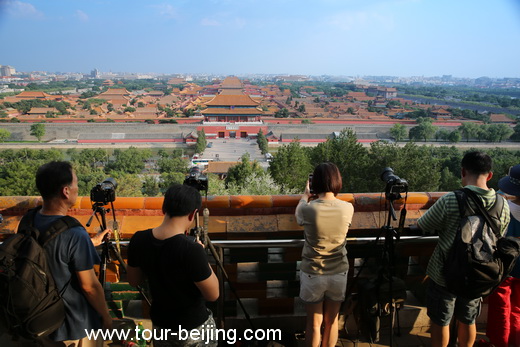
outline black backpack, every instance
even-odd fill
[[[64,303],[61,297],[69,283],[59,292],[47,263],[47,255],[44,248],[45,244],[61,233],[73,227],[81,225],[77,220],[69,216],[65,216],[57,220],[46,230],[42,232],[33,227],[33,223],[35,215],[41,207],[29,211],[22,219],[16,233],[0,245],[0,328],[15,336],[21,336],[27,338],[35,338],[48,335],[58,329],[64,321],[65,315]]]
[[[448,254],[445,264],[444,271],[447,289],[456,295],[470,299],[488,296],[505,279],[512,269],[520,252],[520,241],[515,238],[500,236],[501,225],[500,218],[505,203],[503,198],[497,195],[494,205],[487,211],[475,193],[469,189],[466,188],[454,191],[458,202],[461,219],[455,238],[454,243]],[[468,203],[468,199],[472,200],[478,208],[474,210]]]

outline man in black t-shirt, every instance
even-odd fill
[[[219,295],[219,286],[218,281],[207,260],[207,256],[203,246],[187,237],[185,233],[193,223],[201,203],[200,193],[194,188],[186,185],[176,184],[170,187],[165,194],[162,210],[165,215],[162,224],[155,228],[136,232],[130,242],[128,252],[128,279],[131,285],[136,286],[142,283],[144,279],[148,278],[153,301],[150,314],[155,329],[162,329],[162,332],[155,334],[159,338],[154,341],[154,346],[216,346],[215,323],[210,311],[205,307],[205,301],[216,301]],[[194,340],[188,337],[198,335],[182,333],[181,329],[185,331],[200,330],[199,339]]]

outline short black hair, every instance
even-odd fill
[[[467,171],[471,174],[478,175],[487,174],[492,171],[492,160],[490,156],[483,152],[477,151],[472,151],[465,154],[461,162],[461,166]]]
[[[38,168],[36,175],[36,185],[39,192],[43,199],[50,199],[59,195],[63,187],[71,185],[73,180],[73,169],[71,163],[64,161],[53,161],[48,163],[47,163]]]
[[[195,210],[200,208],[202,200],[201,196],[198,190],[188,185],[174,184],[169,187],[165,194],[162,209],[163,213],[169,216],[169,217],[184,216],[188,215]]]
[[[338,194],[342,187],[342,179],[341,174],[338,168],[334,163],[330,162],[325,162],[318,165],[315,169],[313,173],[312,183],[312,187],[313,193],[317,194],[329,192],[333,192],[335,197]]]

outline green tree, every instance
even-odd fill
[[[160,158],[168,158],[169,156],[168,152],[166,150],[161,148],[161,149],[158,150],[158,153],[157,153]]]
[[[410,129],[409,135],[410,139],[417,140],[424,139],[422,140],[426,141],[432,138],[437,130],[437,126],[433,126],[432,122],[430,118],[424,118],[422,117],[417,119],[418,125]]]
[[[296,191],[303,192],[308,176],[312,171],[313,168],[311,164],[310,159],[305,149],[300,145],[300,141],[296,140],[287,145],[280,147],[274,156],[270,164],[268,171],[276,183],[281,186],[283,191]]]
[[[82,164],[78,162],[72,162],[73,166],[77,176],[78,182],[78,194],[81,196],[90,196],[90,192],[93,187],[99,183],[103,182],[107,175],[101,168],[94,168],[88,165]]]
[[[477,138],[479,125],[475,123],[471,122],[464,122],[458,128],[463,137],[466,139],[466,142],[469,142],[470,139],[475,138]]]
[[[268,153],[268,142],[262,130],[263,129],[260,129],[257,135],[257,143],[261,152],[263,155],[267,153]]]
[[[225,180],[226,186],[228,188],[233,185],[240,187],[244,187],[247,177],[251,176],[254,173],[260,176],[265,174],[264,170],[256,160],[252,162],[250,160],[250,154],[246,152],[246,153],[242,155],[240,163],[228,169],[227,176]]]
[[[511,140],[518,141],[520,141],[520,122],[518,122],[513,129],[513,134],[511,136]]]
[[[45,124],[41,123],[34,123],[36,124],[32,124],[30,128],[30,135],[35,136],[38,140],[40,143],[43,136],[44,136],[46,131],[45,126]]]
[[[36,188],[34,178],[38,167],[44,163],[43,161],[35,160],[19,160],[6,163],[0,166],[0,196],[37,196],[39,194]]]
[[[298,191],[283,190],[281,186],[275,183],[272,177],[268,173],[262,172],[253,172],[246,177],[242,185],[239,185],[232,183],[229,184],[226,190],[222,192],[222,195],[273,195],[290,194],[295,193]]]
[[[495,147],[497,148],[489,149],[485,152],[493,159],[493,171],[494,175],[488,183],[488,186],[498,190],[498,180],[508,173],[511,166],[517,165],[520,161],[520,150],[512,151],[507,149],[501,148]]]
[[[382,191],[385,187],[384,183],[380,180],[380,175],[384,167],[391,167],[398,176],[408,181],[410,191],[436,191],[438,187],[440,178],[439,161],[433,159],[436,149],[428,146],[420,146],[413,142],[409,142],[402,148],[395,144],[390,144],[382,142],[376,142],[371,145],[367,160],[369,167],[365,169],[362,177],[371,185],[363,191]],[[353,190],[358,192],[361,190]],[[355,174],[360,176],[360,173]]]
[[[396,142],[398,142],[405,138],[407,133],[406,128],[403,124],[399,123],[395,123],[390,130],[390,135],[394,138]]]
[[[45,150],[33,150],[26,148],[17,151],[11,150],[0,151],[0,161],[2,165],[0,165],[0,195],[7,196],[25,196],[40,195],[36,189],[34,179],[35,174],[38,167],[47,162],[54,160],[63,160],[63,155],[61,151],[55,149]]]
[[[195,113],[195,111],[194,110],[190,108],[190,109],[185,108],[182,112],[183,112],[183,114],[187,117],[193,117]]]
[[[461,184],[460,177],[455,176],[449,169],[448,167],[444,167],[441,172],[440,180],[439,185],[439,190],[442,191],[452,191],[461,188]]]
[[[298,109],[298,111],[303,113],[306,112],[305,104],[301,104]]]
[[[109,162],[106,167],[108,172],[110,173],[114,171],[123,173],[136,174],[140,173],[144,170],[145,164],[145,160],[151,157],[151,151],[148,149],[138,149],[134,147],[130,147],[128,150],[114,149],[114,160]]]
[[[9,138],[10,138],[11,134],[8,130],[0,128],[0,142],[4,142],[5,141]]]
[[[514,132],[514,130],[506,124],[490,124],[488,130],[489,135],[490,133],[494,141],[502,142],[503,140],[507,140]]]
[[[116,195],[120,197],[143,197],[142,188],[143,183],[137,174],[118,171],[114,171],[116,172],[112,172],[113,177],[117,183]]]
[[[161,180],[160,185],[162,191],[164,192],[173,184],[182,184],[186,178],[186,174],[178,172],[165,172],[160,175]]]
[[[481,124],[476,127],[475,135],[479,142],[480,142],[483,140],[487,140],[488,136],[488,129],[489,125],[487,124]]]
[[[275,112],[274,116],[277,118],[285,118],[289,117],[289,110],[286,108],[282,108],[282,109]]]
[[[96,149],[84,149],[80,151],[68,151],[69,156],[70,154],[71,161],[76,162],[80,165],[84,166],[88,166],[94,168],[96,164],[100,164],[103,166],[107,164],[108,158],[108,152],[104,149],[98,148]]]
[[[197,141],[195,147],[195,152],[198,153],[203,153],[207,145],[207,142],[204,129],[197,131]]]
[[[329,161],[335,163],[338,167],[342,175],[343,183],[342,192],[352,192],[357,191],[366,192],[368,188],[366,174],[368,166],[367,149],[359,142],[355,133],[351,128],[345,128],[336,138],[331,138],[324,143],[321,143],[316,147],[310,150],[312,168],[322,162]]]
[[[449,139],[450,133],[448,130],[440,128],[437,132],[436,130],[435,137],[436,141],[439,139],[446,141]]]
[[[188,170],[188,162],[185,160],[179,157],[169,158],[171,157],[161,157],[157,162],[158,167],[158,171],[161,173],[170,172],[177,172],[186,173]]]
[[[462,137],[461,133],[457,130],[453,130],[453,131],[449,133],[448,138],[449,141],[453,143],[457,143],[461,141]]]
[[[88,92],[83,92],[80,96],[79,98],[82,99],[86,99],[94,97],[98,95],[99,94],[93,91],[86,91]]]
[[[161,194],[160,183],[156,176],[145,176],[143,180],[142,187],[142,192],[144,196],[148,196],[153,197],[158,196]]]

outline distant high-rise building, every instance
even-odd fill
[[[6,65],[0,65],[0,76],[4,77],[9,76],[11,76],[15,74],[16,72],[14,67]]]
[[[91,71],[91,77],[94,78],[99,78],[100,75],[98,69],[95,69]]]

